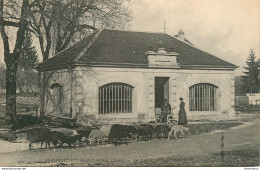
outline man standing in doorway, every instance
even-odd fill
[[[167,99],[164,99],[164,101],[161,105],[162,120],[162,124],[163,123],[167,122],[167,118],[168,114],[172,113],[171,112],[171,107]]]

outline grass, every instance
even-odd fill
[[[259,166],[259,153],[258,148],[256,145],[255,147],[248,149],[235,150],[229,151],[225,151],[221,154],[222,153],[216,153],[198,156],[199,157],[179,157],[175,156],[171,157],[165,157],[150,159],[137,159],[133,161],[118,160],[114,161],[96,161],[92,163],[84,163],[64,165],[59,166],[79,166],[102,167],[246,167]]]
[[[244,123],[238,122],[213,122],[209,123],[205,123],[191,124],[189,124],[184,126],[189,128],[189,132],[187,133],[189,136],[194,135],[198,135],[204,133],[209,133],[216,130],[220,130],[227,129],[233,127],[238,126]]]
[[[223,161],[221,153],[215,153],[210,155],[206,155],[199,157],[180,158],[176,157],[159,158],[155,159],[149,159],[138,161],[136,161],[127,165],[122,165],[124,166],[145,167],[156,167],[154,166],[170,167],[174,166],[175,167],[189,167],[193,166],[198,167],[230,167],[234,166],[239,167],[244,167],[259,166],[259,152],[257,148],[258,147],[253,148],[240,150],[226,151],[224,151]]]
[[[239,106],[235,106],[235,110],[237,111],[246,112],[259,112],[260,114],[260,105],[237,105]]]

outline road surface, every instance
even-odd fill
[[[216,131],[211,133],[192,136],[184,138],[170,140],[162,139],[155,139],[145,142],[132,142],[127,145],[123,144],[116,147],[112,145],[99,146],[95,147],[80,147],[73,149],[39,149],[13,152],[9,153],[2,153],[0,156],[0,166],[259,166],[259,130],[260,114],[250,115],[251,116],[246,115],[243,120],[246,122],[242,125],[221,131]],[[239,152],[238,156],[235,155]]]

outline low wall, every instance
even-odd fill
[[[252,105],[260,105],[260,93],[247,93],[247,97],[249,98],[249,104]]]

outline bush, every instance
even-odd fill
[[[251,112],[260,111],[260,105],[238,105],[240,106],[235,106],[235,111],[247,112]]]

